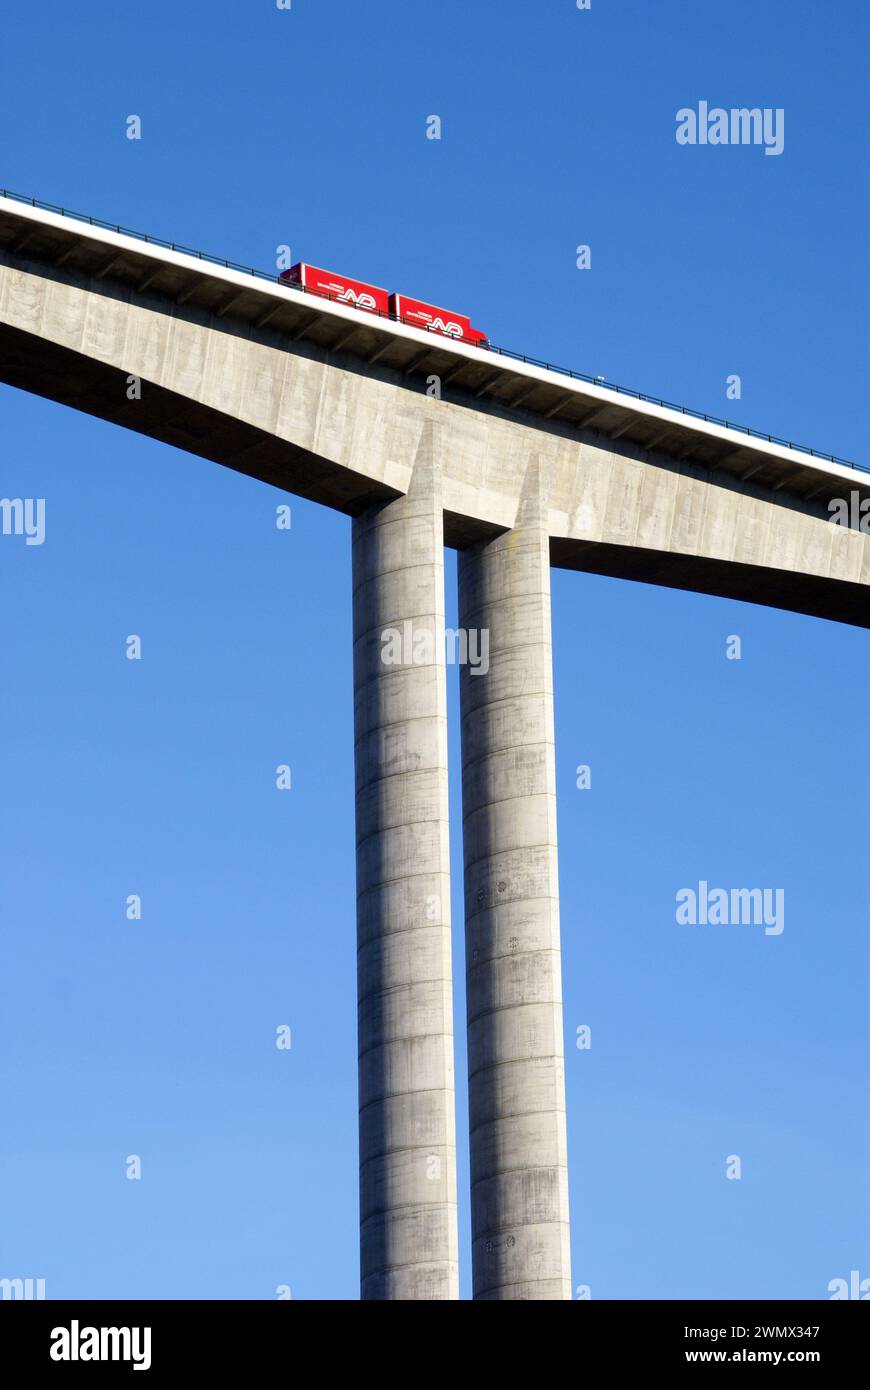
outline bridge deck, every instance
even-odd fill
[[[621,440],[641,449],[660,449],[682,461],[725,472],[809,500],[840,479],[870,494],[870,470],[735,426],[524,359],[499,349],[484,350],[433,335],[395,320],[380,318],[279,283],[277,278],[143,237],[139,234],[92,223],[76,215],[0,195],[0,251],[123,284],[140,296],[152,291],[205,314],[248,324],[252,330],[266,327],[334,354],[338,352],[406,374],[437,374],[456,396],[507,414],[521,413],[596,432],[604,439]]]

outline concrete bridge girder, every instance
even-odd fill
[[[328,352],[301,341],[291,346],[268,325],[258,332],[186,303],[165,303],[153,291],[143,296],[91,276],[79,282],[67,266],[53,278],[38,267],[16,268],[0,261],[0,345],[26,359],[56,352],[55,374],[82,379],[80,404],[147,433],[156,432],[146,397],[158,387],[162,437],[350,513],[408,491],[414,455],[425,423],[437,423],[443,437],[445,537],[448,544],[466,545],[514,525],[526,460],[533,451],[539,459],[549,501],[546,523],[556,564],[738,597],[870,626],[870,536],[830,522],[827,502],[852,490],[870,496],[870,478],[834,475],[808,502],[771,480],[765,484],[654,451],[648,454],[625,438],[615,441],[523,412],[510,419],[491,401],[431,398],[419,380]],[[143,401],[126,402],[126,376],[143,381]],[[41,382],[43,394],[53,394],[50,380]]]

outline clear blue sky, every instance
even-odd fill
[[[296,499],[290,533],[274,529],[276,490],[37,398],[0,386],[0,495],[47,498],[45,545],[0,537],[2,776],[0,817],[0,1277],[46,1277],[48,1296],[269,1298],[285,1282],[297,1298],[357,1297],[356,1035],[349,521]],[[44,0],[5,15],[0,184],[270,270],[284,241],[301,257],[468,312],[493,341],[866,462],[867,226],[866,7],[855,0],[737,0],[717,7],[692,0],[502,3],[298,0],[284,13],[270,0],[136,6]],[[865,631],[721,600],[556,571],[554,605],[566,1050],[575,1281],[597,1297],[824,1298],[830,1279],[870,1269],[866,1191],[868,1058],[868,645]],[[786,931],[676,926],[674,892],[699,882],[786,889]],[[674,113],[699,102],[785,108],[785,151],[677,146]],[[460,872],[454,874],[463,1297],[469,1294]],[[455,871],[461,866],[455,669],[450,713]],[[293,792],[274,790],[274,768],[292,765]],[[142,894],[143,922],[125,920],[127,894]],[[143,661],[125,660],[127,634],[143,636]],[[455,619],[455,555],[448,555],[448,615]],[[728,635],[743,637],[743,661],[725,661]],[[424,138],[427,115],[443,117],[441,143]],[[592,765],[592,790],[575,789],[576,764]],[[125,1179],[126,1155],[142,1155],[142,1181]],[[592,271],[574,268],[578,243],[592,246]],[[141,143],[124,138],[128,114],[143,118]],[[742,1156],[743,1180],[725,1180],[727,1155]],[[743,400],[725,400],[728,374],[742,376]],[[592,1050],[573,1047],[578,1024],[592,1025]],[[275,1050],[275,1028],[292,1026],[292,1051]]]

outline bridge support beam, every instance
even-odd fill
[[[426,423],[407,496],[372,508],[353,522],[353,574],[359,1037],[361,1295],[363,1299],[442,1300],[458,1298],[454,1077],[451,962],[443,548],[440,468],[432,426]]]
[[[571,1298],[557,851],[549,548],[538,466],[529,466],[515,529],[459,553],[460,627],[489,631],[489,672],[477,674],[469,664],[460,668],[472,1207],[473,1297],[488,1300],[550,1300]]]

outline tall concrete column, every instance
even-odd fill
[[[437,442],[431,424],[425,426],[406,497],[374,507],[353,522],[353,575],[357,874],[361,1249],[361,1295],[363,1299],[440,1300],[458,1299],[454,1076],[451,961],[442,503]]]
[[[471,665],[461,667],[462,756],[474,1298],[489,1300],[558,1300],[571,1298],[557,852],[549,549],[538,463],[530,462],[514,530],[459,553],[460,627],[489,631],[489,672],[477,675]]]

